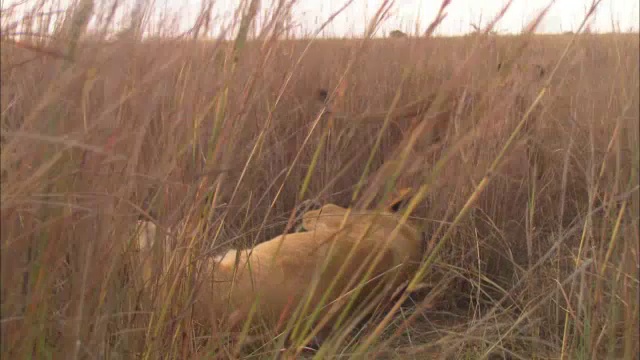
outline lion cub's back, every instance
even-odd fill
[[[253,249],[241,250],[230,250],[218,262],[214,272],[218,287],[216,293],[225,295],[239,312],[246,315],[258,294],[261,300],[258,316],[269,323],[275,322],[283,311],[296,305],[295,302],[303,298],[313,280],[314,275],[322,258],[313,251],[321,240],[329,237],[324,231],[320,234],[304,232],[282,235],[257,245]],[[236,266],[236,256],[240,256],[233,287],[230,286]]]
[[[417,229],[410,223],[401,224],[399,215],[383,211],[377,212],[352,210],[345,221],[348,210],[333,204],[327,204],[320,209],[307,212],[303,217],[304,228],[308,231],[338,231],[343,224],[348,226],[343,230],[364,236],[365,232],[375,241],[383,241],[393,234],[395,238],[390,241],[390,248],[401,258],[408,257],[413,260],[419,260],[422,256],[422,239]]]

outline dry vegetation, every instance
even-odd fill
[[[8,16],[2,20],[1,63],[2,176],[1,183],[1,345],[3,358],[137,358],[271,358],[281,353],[282,336],[257,344],[245,336],[225,337],[199,325],[189,303],[195,287],[199,260],[222,249],[259,243],[283,232],[294,208],[305,199],[368,207],[384,199],[388,189],[411,185],[419,197],[414,215],[429,240],[421,288],[387,319],[388,310],[378,312],[365,326],[328,340],[316,355],[323,357],[355,355],[380,358],[522,359],[539,358],[592,359],[638,357],[639,178],[639,51],[638,34],[481,36],[450,38],[282,40],[282,18],[275,16],[260,40],[206,40],[181,37],[139,40],[132,31],[113,40],[102,39],[99,34],[83,37],[70,18],[50,26],[41,14],[12,27]],[[152,218],[174,241],[173,246],[193,249],[174,259],[175,271],[158,279],[175,285],[172,294],[142,291],[135,276],[139,264],[129,243],[138,217]],[[366,116],[417,102],[419,111],[411,117]],[[22,28],[56,28],[52,36],[13,36]],[[319,88],[328,88],[330,115],[316,97]]]

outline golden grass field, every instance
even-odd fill
[[[250,41],[159,37],[142,41],[132,36],[106,40],[60,32],[50,37],[27,36],[17,41],[4,28],[0,44],[2,146],[1,157],[1,354],[4,359],[127,359],[352,357],[390,359],[636,359],[638,354],[640,209],[639,183],[640,65],[638,34],[581,34],[355,39],[277,40],[278,22],[262,39]],[[394,311],[377,311],[365,326],[348,328],[315,350],[287,347],[277,333],[258,341],[245,334],[214,333],[193,316],[190,300],[197,285],[198,260],[226,249],[251,246],[284,233],[295,208],[304,200],[367,208],[384,203],[393,191],[407,186],[415,190],[413,220],[419,223],[427,240],[420,289]],[[141,290],[136,275],[141,265],[131,242],[138,217],[154,220],[175,245],[174,270],[158,279],[174,286],[171,294]],[[414,116],[397,115],[421,98]],[[317,98],[320,88],[329,91],[327,107]]]

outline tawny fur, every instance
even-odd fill
[[[361,302],[366,296],[380,294],[383,286],[392,293],[399,285],[411,278],[422,256],[421,236],[411,224],[401,224],[398,215],[387,212],[351,211],[329,203],[320,209],[304,213],[303,220],[304,232],[282,235],[245,250],[232,250],[220,257],[209,260],[201,279],[202,285],[197,292],[194,313],[201,321],[211,319],[216,324],[226,323],[227,327],[237,327],[246,321],[255,300],[258,299],[256,311],[252,319],[272,330],[282,330],[285,321],[290,319],[299,304],[310,296],[310,303],[304,315],[309,315],[320,303],[321,298],[335,280],[335,284],[323,305],[332,304],[336,307],[331,312],[343,309],[351,294],[343,295],[360,284],[375,257],[379,254],[379,259],[357,299]],[[151,230],[138,239],[144,253],[152,244]],[[321,316],[328,312],[326,308],[320,312]],[[150,272],[144,270],[144,276],[149,277]],[[326,262],[325,272],[321,271]],[[316,290],[311,294],[315,284]]]

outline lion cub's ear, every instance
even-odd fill
[[[341,226],[348,209],[329,203],[316,210],[309,211],[303,215],[303,226],[306,231],[327,230],[338,230]]]
[[[297,224],[295,227],[295,232],[299,232],[308,231],[309,229],[305,227],[304,218],[305,214],[314,210],[321,209],[322,205],[318,200],[314,199],[309,199],[300,203],[295,209],[295,224]]]
[[[387,207],[387,211],[395,213],[404,207],[407,206],[412,197],[413,193],[413,189],[410,187],[406,187],[408,188],[403,188],[398,191],[396,196],[392,199]]]

